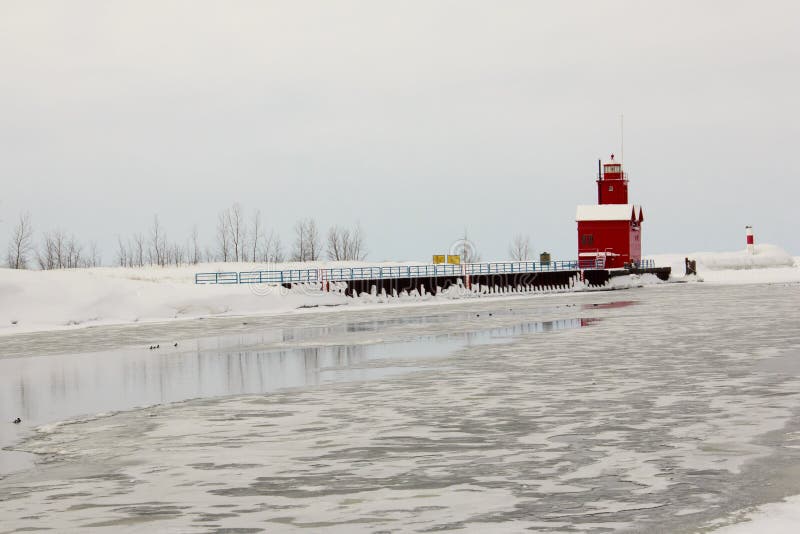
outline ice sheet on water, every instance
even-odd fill
[[[755,533],[784,534],[795,534],[800,524],[800,495],[787,498],[780,502],[767,504],[754,509],[743,510],[725,519],[724,522],[737,521],[736,523],[715,529],[711,533],[716,534],[751,534]]]
[[[55,529],[94,524],[110,526],[129,525],[146,516],[160,528],[177,527],[189,532],[209,527],[234,528],[260,523],[291,531],[331,530],[344,532],[462,528],[475,532],[493,525],[586,531],[696,526],[725,513],[732,499],[755,503],[773,499],[770,490],[757,482],[765,471],[774,473],[774,491],[788,491],[799,483],[771,462],[779,449],[781,462],[798,462],[800,450],[787,448],[779,432],[792,421],[800,396],[800,375],[759,364],[783,357],[800,347],[797,302],[799,288],[697,286],[654,287],[636,306],[602,308],[603,320],[588,329],[563,330],[547,336],[521,335],[513,344],[475,345],[418,373],[255,396],[189,402],[120,414],[104,420],[66,426],[28,441],[24,447],[52,459],[39,466],[36,479],[12,476],[0,483],[0,498],[7,496],[11,527],[35,527],[50,517]],[[770,315],[754,312],[768,307]]]

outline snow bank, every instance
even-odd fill
[[[648,256],[648,260],[653,258],[658,266],[671,266],[674,277],[681,277],[685,271],[684,261],[686,257],[697,261],[698,275],[706,282],[732,284],[773,283],[787,283],[800,282],[800,259],[792,257],[789,253],[777,246],[768,244],[756,245],[756,253],[752,255],[745,250],[730,252],[699,252],[687,254],[665,254]]]
[[[793,534],[797,532],[800,524],[800,496],[786,498],[783,502],[767,504],[745,515],[745,520],[739,523],[713,530],[713,534],[751,534],[757,532],[776,534]]]
[[[306,263],[257,264],[253,263],[214,263],[179,267],[97,268],[43,271],[0,269],[0,336],[40,331],[71,329],[90,326],[143,323],[216,316],[255,315],[298,313],[319,307],[380,305],[393,300],[379,295],[367,295],[358,299],[347,298],[341,293],[319,291],[319,285],[299,286],[289,290],[277,285],[194,285],[195,272],[270,270],[375,266],[420,265],[417,263],[314,262]],[[422,301],[440,302],[463,297],[457,290],[440,299],[427,295],[413,295],[404,300],[404,304],[412,305]]]
[[[716,270],[728,270],[786,267],[794,267],[795,259],[783,249],[774,245],[764,244],[755,246],[755,254],[750,254],[745,250],[734,252],[712,253],[696,253],[691,255],[691,259],[695,259],[707,269]]]
[[[224,315],[283,313],[305,306],[344,304],[349,300],[340,294],[331,294],[299,287],[290,291],[278,286],[254,285],[194,285],[194,274],[198,271],[238,271],[264,269],[313,268],[319,265],[282,264],[266,266],[262,264],[226,263],[180,267],[100,268],[42,271],[0,269],[0,335],[98,325],[162,321]],[[325,266],[354,266],[360,264],[336,262]]]

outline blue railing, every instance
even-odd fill
[[[526,273],[574,270],[578,269],[578,262],[574,261],[552,261],[550,262],[501,262],[464,264],[464,274],[472,275],[489,274]]]
[[[239,279],[239,283],[246,284],[254,284],[271,283],[275,284],[290,283],[312,283],[318,281],[319,274],[317,269],[301,269],[297,270],[269,271],[256,271],[242,272],[238,273]]]
[[[259,284],[318,283],[323,281],[336,282],[371,279],[421,278],[428,277],[497,274],[532,273],[605,268],[605,261],[593,258],[589,260],[538,262],[496,262],[455,265],[450,264],[397,266],[275,270],[265,270],[237,272],[225,272],[195,273],[195,284]],[[636,265],[640,268],[651,268],[656,266],[653,260],[643,260]]]
[[[214,272],[212,273],[195,273],[195,284],[239,284],[239,277],[237,272]]]
[[[432,277],[445,276],[460,276],[463,272],[461,265],[443,264],[436,265],[395,266],[381,267],[328,268],[319,270],[321,279],[329,281],[341,281],[371,279]]]

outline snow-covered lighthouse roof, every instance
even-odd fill
[[[628,204],[606,204],[604,205],[578,205],[576,215],[576,221],[633,221],[642,222],[644,218],[641,206]]]

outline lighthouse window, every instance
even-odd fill
[[[581,241],[583,245],[593,245],[593,234],[586,234],[582,235]]]
[[[615,186],[611,185],[608,188],[609,193],[614,191],[614,187]]]

